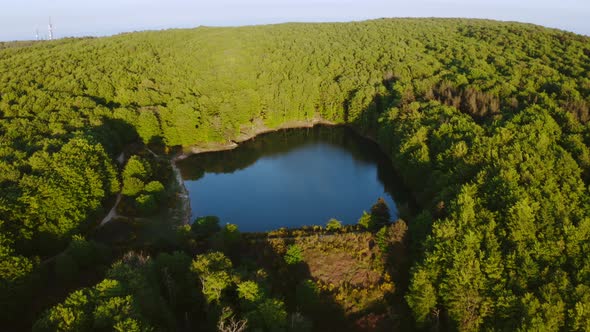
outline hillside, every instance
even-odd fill
[[[353,23],[297,24],[141,32],[102,38],[68,39],[0,47],[0,321],[14,321],[34,299],[37,282],[48,276],[41,262],[70,246],[107,212],[121,186],[121,171],[114,160],[126,146],[139,142],[167,151],[196,144],[225,143],[259,127],[272,128],[294,121],[321,120],[350,125],[379,142],[414,193],[422,209],[408,224],[408,242],[415,253],[406,300],[419,326],[460,329],[590,330],[590,128],[590,38],[527,24],[461,19],[385,19]]]

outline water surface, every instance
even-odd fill
[[[177,163],[189,193],[193,219],[198,216],[217,215],[223,223],[236,223],[241,231],[267,231],[283,227],[299,227],[305,225],[324,225],[331,218],[336,218],[346,224],[356,223],[364,211],[368,211],[379,197],[383,197],[389,206],[394,221],[398,214],[398,205],[406,205],[407,196],[389,160],[373,141],[360,137],[347,127],[318,127],[306,129],[291,129],[262,135],[243,143],[234,150],[194,155]]]

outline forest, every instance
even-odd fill
[[[138,32],[100,38],[67,38],[52,41],[0,43],[0,323],[19,331],[120,331],[196,330],[244,331],[325,331],[334,326],[347,326],[349,316],[358,330],[375,330],[380,317],[395,310],[397,316],[384,319],[385,329],[590,331],[590,37],[523,23],[471,19],[380,19],[353,23],[303,23],[225,28],[220,27]],[[145,218],[171,206],[172,176],[166,158],[193,145],[231,142],[246,133],[298,122],[327,121],[348,126],[378,142],[413,193],[420,209],[404,221],[392,222],[379,202],[356,225],[344,227],[335,222],[276,242],[273,233],[260,236],[241,234],[234,225],[223,225],[213,217],[198,219],[191,226],[168,222],[167,231],[148,244],[136,240],[133,245],[118,246],[93,235],[99,222],[122,192],[125,214]],[[365,251],[369,256],[347,257],[350,262],[362,262],[376,274],[356,286],[348,281],[339,284],[314,277],[314,264],[322,253],[342,256],[341,252]],[[335,240],[325,243],[315,238],[317,232],[331,234]],[[122,151],[135,154],[123,165],[117,159]],[[341,316],[344,325],[326,323],[325,318]],[[367,307],[379,314],[365,315]]]

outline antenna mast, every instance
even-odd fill
[[[53,40],[53,29],[51,21],[51,17],[49,17],[48,31],[49,35],[48,33],[48,38],[49,40]]]

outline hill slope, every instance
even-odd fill
[[[100,214],[104,201],[118,191],[119,182],[113,158],[127,143],[135,141],[172,146],[229,140],[254,126],[275,127],[290,121],[319,119],[350,124],[379,140],[416,193],[425,210],[408,224],[415,248],[424,253],[414,266],[408,301],[419,323],[436,325],[442,319],[463,330],[486,328],[560,329],[583,330],[590,327],[590,209],[587,184],[590,177],[590,138],[588,128],[590,97],[590,38],[526,24],[456,19],[385,19],[355,23],[299,24],[143,32],[96,39],[68,39],[0,49],[0,241],[2,302],[26,290],[40,258],[59,252],[85,224]],[[2,314],[9,318],[18,305],[11,305]]]

